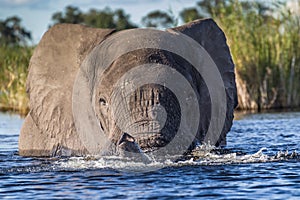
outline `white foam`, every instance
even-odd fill
[[[274,162],[279,161],[285,159],[294,159],[298,157],[297,153],[293,151],[290,155],[287,151],[283,152],[279,151],[276,155],[271,156],[264,153],[268,149],[264,147],[252,154],[240,155],[234,152],[232,153],[221,153],[217,151],[221,149],[219,149],[209,146],[200,146],[194,150],[192,154],[194,156],[182,161],[173,162],[170,158],[163,161],[157,161],[153,160],[149,163],[137,162],[132,160],[114,156],[104,157],[93,157],[89,156],[85,157],[74,157],[66,159],[57,160],[55,164],[56,165],[61,168],[73,170],[96,169],[112,169],[124,171],[140,172],[151,171],[167,167],[174,167],[194,165],[208,165],[241,164],[251,163]]]

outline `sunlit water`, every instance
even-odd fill
[[[0,114],[0,199],[7,198],[20,199],[31,198],[44,199],[67,198],[71,199],[88,198],[94,199],[105,198],[153,199],[157,198],[162,199],[185,198],[195,199],[201,197],[206,199],[300,199],[300,161],[299,157],[300,149],[300,112],[295,112],[283,113],[252,114],[235,121],[232,130],[228,135],[228,145],[222,152],[199,148],[195,153],[199,158],[175,162],[168,161],[162,162],[153,162],[149,164],[127,162],[114,158],[98,158],[94,157],[78,158],[63,158],[41,159],[20,157],[17,152],[19,131],[23,121],[16,115]],[[143,173],[135,172],[148,168],[159,169]]]

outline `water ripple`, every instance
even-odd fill
[[[193,199],[197,198],[214,199],[296,199],[300,197],[300,178],[299,157],[297,153],[292,156],[293,151],[300,152],[300,113],[270,113],[249,115],[240,120],[236,120],[232,129],[228,136],[228,145],[224,150],[209,149],[205,150],[200,148],[194,152],[194,159],[175,162],[166,161],[162,162],[153,162],[148,165],[143,163],[125,162],[118,158],[98,158],[94,157],[56,158],[49,159],[43,158],[30,158],[20,157],[17,152],[18,134],[23,120],[17,116],[4,114],[0,114],[0,199],[6,198],[19,199],[79,199],[83,198],[100,199],[109,199],[113,198],[122,199],[167,199],[180,198]],[[144,173],[135,173],[132,169],[142,169],[150,166],[163,167],[157,170]],[[126,171],[121,170],[125,168],[131,169]]]

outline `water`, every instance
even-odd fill
[[[162,169],[145,173],[137,173],[120,170],[126,168],[145,168],[141,163],[126,163],[112,159],[86,158],[54,158],[50,159],[40,158],[26,158],[18,156],[17,148],[19,131],[23,121],[16,115],[0,114],[0,199],[6,198],[19,199],[54,199],[59,198],[77,199],[86,198],[97,199],[101,198],[108,199],[114,198],[143,199],[153,199],[158,198],[163,199],[184,198],[193,199],[201,197],[208,199],[296,199],[300,198],[300,161],[299,156],[289,157],[294,150],[300,153],[300,112],[292,112],[288,113],[271,113],[246,115],[241,120],[235,120],[232,130],[228,136],[227,152],[222,154],[210,152],[206,150],[200,150],[195,152],[203,156],[198,160],[191,160],[174,163],[168,162],[151,164]],[[284,156],[287,150],[289,151],[288,156]]]

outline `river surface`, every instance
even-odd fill
[[[193,199],[197,198],[210,199],[300,199],[300,161],[298,153],[300,152],[300,112],[287,112],[281,113],[249,114],[235,121],[231,131],[228,135],[228,144],[223,153],[201,150],[203,156],[197,160],[192,160],[175,162],[153,163],[159,169],[147,172],[139,173],[126,169],[143,169],[148,167],[141,163],[123,163],[119,161],[91,158],[56,158],[48,159],[26,158],[18,156],[18,137],[23,120],[16,115],[0,114],[0,199],[10,198],[15,199],[126,199],[167,199],[182,198]]]

